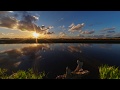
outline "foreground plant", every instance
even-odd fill
[[[105,65],[103,65],[99,67],[100,79],[120,79],[120,69],[119,71],[118,67]]]
[[[7,69],[4,69],[0,68],[0,79],[8,78],[7,77],[7,73],[6,75]]]
[[[45,72],[43,72],[35,74],[33,71],[33,69],[28,69],[28,71],[22,70],[16,71],[18,72],[11,74],[13,75],[8,75],[6,74],[7,70],[8,69],[1,69],[0,67],[0,78],[3,79],[43,79],[44,75],[45,77]]]

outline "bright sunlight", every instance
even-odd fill
[[[40,37],[39,36],[39,34],[35,32],[34,31],[33,36],[36,38]]]

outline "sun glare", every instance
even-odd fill
[[[39,34],[35,32],[34,31],[33,36],[36,38],[40,37],[39,36]]]

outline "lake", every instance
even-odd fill
[[[98,67],[104,64],[112,65],[112,66],[114,65],[119,67],[120,65],[120,44],[106,44],[82,43],[44,43],[40,44],[0,44],[0,68],[4,68],[8,69],[8,73],[11,73],[18,70],[26,70],[30,68],[33,68],[34,71],[37,72],[45,71],[47,75],[47,78],[51,79],[56,77],[57,75],[61,75],[65,73],[66,67],[68,67],[72,70],[74,70],[76,68],[77,64],[77,60],[79,60],[83,62],[83,69],[85,70],[89,70],[90,72],[89,76],[88,76],[84,79],[97,79],[99,78],[99,74]]]

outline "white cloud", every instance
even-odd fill
[[[40,17],[34,16],[33,17],[38,20],[39,18]]]
[[[75,26],[73,22],[69,27],[71,29],[67,30],[71,32],[79,31],[84,27],[84,23],[80,24],[78,24]]]
[[[69,27],[72,28],[74,26],[75,26],[73,22]]]
[[[59,35],[61,37],[65,37],[67,35],[63,32],[60,32]]]
[[[13,11],[9,11],[7,12],[13,13]]]

